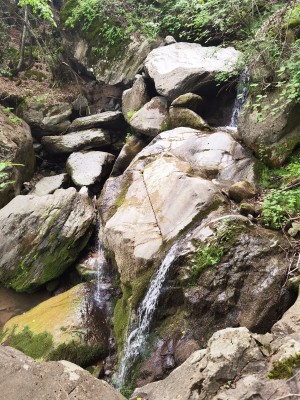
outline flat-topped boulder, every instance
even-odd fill
[[[71,154],[68,159],[66,166],[69,173],[75,185],[80,186],[90,186],[100,182],[104,177],[108,175],[112,168],[112,165],[115,158],[112,154],[104,152],[96,151],[91,151],[87,152],[76,152]]]
[[[82,131],[78,132],[75,132],[60,136],[46,136],[42,138],[42,143],[44,148],[48,153],[53,154],[60,154],[71,153],[76,151],[85,150],[104,147],[111,144],[111,139],[110,135],[107,131],[100,129],[90,129]]]
[[[30,194],[38,196],[43,196],[49,194],[53,194],[56,190],[61,188],[65,185],[67,184],[68,178],[68,174],[64,173],[62,174],[49,176],[43,178],[36,183],[34,187],[31,191]]]
[[[196,92],[215,84],[215,75],[222,72],[227,73],[233,71],[241,55],[241,53],[232,47],[223,48],[217,47],[203,47],[199,44],[193,43],[186,43],[180,42],[152,50],[147,57],[145,64],[145,69],[147,73],[154,81],[157,92],[161,95],[166,97],[169,101],[173,101],[177,97],[188,92]]]
[[[91,128],[96,128],[119,129],[124,127],[124,120],[122,112],[118,111],[109,111],[95,114],[84,117],[78,118],[73,121],[68,132],[87,130]]]

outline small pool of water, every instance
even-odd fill
[[[6,322],[8,320],[12,317],[27,311],[35,306],[51,297],[51,295],[45,290],[30,294],[26,293],[17,293],[0,285],[0,330]]]

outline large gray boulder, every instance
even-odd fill
[[[112,168],[112,165],[115,158],[112,154],[104,152],[96,151],[91,151],[89,152],[76,152],[71,154],[68,159],[66,166],[74,184],[78,186],[89,186],[94,185],[97,183],[99,184],[102,179],[108,175]]]
[[[240,180],[242,176],[253,181],[254,177],[254,160],[250,154],[226,132],[218,131],[212,134],[187,128],[178,128],[160,134],[135,157],[122,176],[115,178],[110,178],[104,188],[100,202],[106,246],[114,256],[123,280],[129,281],[135,277],[147,266],[155,264],[161,259],[159,253],[163,248],[165,243],[175,238],[194,221],[200,220],[226,200],[216,185],[212,183],[211,178],[231,181]]]
[[[48,153],[55,154],[62,154],[76,152],[74,151],[86,150],[94,148],[101,148],[111,144],[111,136],[107,131],[100,129],[92,129],[76,132],[75,132],[60,136],[46,136],[42,138],[42,142],[43,146]]]
[[[203,47],[199,44],[191,43],[176,43],[164,47],[160,47],[151,51],[145,62],[145,69],[147,73],[154,81],[157,92],[161,95],[172,101],[177,97],[188,92],[194,92],[215,84],[214,79],[217,73],[223,72],[228,73],[232,72],[236,66],[241,54],[240,52],[231,47],[226,48],[214,47]]]
[[[250,332],[245,328],[227,328],[214,334],[208,343],[207,349],[199,350],[194,353],[179,367],[175,370],[164,380],[152,383],[136,390],[133,395],[132,399],[143,398],[150,400],[211,400],[219,390],[221,385],[234,380],[238,374],[256,372],[263,368],[264,357],[257,342]]]
[[[244,110],[239,119],[238,130],[241,137],[246,146],[255,152],[255,154],[265,162],[272,166],[279,166],[283,164],[296,146],[300,143],[300,126],[299,119],[300,105],[292,103],[286,104],[281,100],[279,91],[275,91],[268,93],[266,98],[262,100],[259,110],[252,108],[253,99],[248,99]],[[284,105],[274,113],[271,112],[276,101]],[[260,113],[263,119],[259,118]]]
[[[291,332],[280,332],[279,337],[277,331],[272,335],[268,333],[264,335],[251,334],[246,328],[229,328],[216,332],[209,341],[206,349],[196,351],[179,367],[175,370],[165,379],[145,386],[135,390],[132,399],[145,398],[152,400],[249,400],[257,399],[266,400],[292,399],[299,396],[300,378],[298,369],[299,364],[292,367],[291,360],[295,357],[299,357],[300,340],[298,330],[293,332],[291,317],[295,320],[299,318],[299,299],[296,307],[292,307],[283,318],[285,327],[292,328]]]
[[[162,97],[158,96],[153,98],[132,116],[129,123],[135,132],[143,134],[150,137],[154,137],[163,131],[168,129],[170,127],[169,114],[166,100]]]
[[[29,100],[31,101],[22,103],[18,110],[18,114],[30,125],[33,134],[36,138],[40,139],[42,136],[47,135],[60,134],[67,131],[70,125],[70,117],[72,113],[72,105],[68,103],[60,103],[53,105],[48,105],[41,101],[33,100]]]
[[[6,205],[12,198],[20,193],[23,182],[30,180],[33,174],[35,166],[35,157],[32,138],[30,128],[25,122],[20,119],[16,119],[15,115],[11,113],[5,113],[0,107],[0,162],[9,162],[23,165],[19,166],[8,166],[5,170],[5,176],[0,180],[0,184],[6,182],[12,182],[11,184],[0,187],[0,208]]]
[[[293,296],[282,289],[285,282],[288,265],[284,250],[288,243],[280,234],[251,224],[245,216],[227,214],[207,221],[195,229],[191,238],[191,242],[187,247],[187,257],[181,264],[179,278],[184,289],[185,305],[189,311],[190,324],[193,328],[193,333],[205,342],[211,333],[228,326],[243,326],[254,332],[264,333],[268,331],[292,302]],[[211,263],[209,256],[215,258]]]
[[[40,197],[31,195],[23,196],[18,196],[0,211],[0,252],[2,256],[0,262],[0,280],[4,285],[19,291],[32,291],[49,281],[59,276],[77,257],[88,241],[94,219],[94,208],[89,198],[76,192],[73,187],[66,190],[60,189],[53,194]]]
[[[80,66],[90,70],[96,79],[110,85],[116,85],[122,83],[126,85],[133,81],[137,73],[142,69],[144,61],[151,50],[159,45],[163,41],[161,38],[151,39],[143,37],[136,38],[136,35],[131,37],[128,43],[121,42],[119,45],[117,43],[113,51],[106,47],[107,54],[102,57],[95,55],[95,47],[99,46],[98,41],[94,42],[87,41],[74,32],[70,34],[64,32],[63,38],[64,42],[64,47],[70,56],[79,62]]]
[[[0,365],[1,381],[0,386],[1,396],[7,400],[20,400],[20,394],[23,400],[43,399],[56,400],[93,400],[96,398],[100,400],[126,400],[123,396],[105,382],[92,377],[90,373],[78,366],[67,361],[49,362],[44,363],[36,362],[30,357],[26,356],[19,351],[11,348],[0,346]]]

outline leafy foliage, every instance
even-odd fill
[[[300,163],[299,152],[296,152],[288,161],[288,163],[282,167],[273,169],[265,167],[262,174],[261,183],[263,187],[269,189],[263,200],[262,209],[262,222],[267,226],[274,229],[279,229],[292,218],[300,215],[300,189],[297,184],[300,174]]]
[[[19,5],[21,6],[30,5],[32,8],[33,12],[37,14],[43,19],[47,21],[48,21],[55,26],[56,26],[56,24],[54,20],[52,10],[48,0],[19,0]]]
[[[8,177],[9,179],[9,175],[6,171],[5,173],[5,169],[9,168],[13,166],[23,166],[23,164],[16,164],[9,162],[0,162],[0,190],[4,188],[6,186],[10,184],[14,184],[16,182],[14,181],[7,181]]]
[[[283,224],[300,213],[300,188],[295,188],[297,189],[285,190],[271,189],[269,193],[266,196],[263,201],[263,220],[264,224],[272,228],[277,229],[281,228]]]

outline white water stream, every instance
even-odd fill
[[[121,361],[119,370],[116,379],[116,386],[119,388],[123,386],[129,370],[141,351],[146,342],[150,326],[164,282],[165,282],[168,272],[176,256],[178,247],[178,241],[171,248],[163,260],[150,284],[150,286],[142,302],[137,311],[137,326],[128,334]]]
[[[102,237],[103,235],[100,216],[97,212],[96,233],[96,256],[95,260],[96,272],[96,286],[95,299],[100,306],[104,302],[103,295],[103,291],[107,288],[106,265],[107,263],[105,255]]]
[[[248,95],[248,85],[250,77],[249,76],[248,68],[246,67],[242,73],[241,73],[239,81],[237,87],[237,94],[233,109],[230,125],[230,127],[237,127],[239,115],[240,115],[242,108],[245,102]]]

